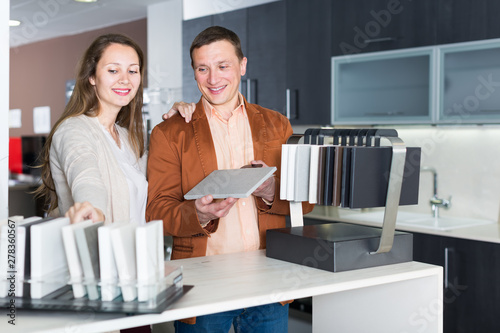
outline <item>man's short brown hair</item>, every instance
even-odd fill
[[[194,50],[206,45],[219,41],[226,40],[234,46],[237,57],[241,61],[244,56],[241,47],[241,43],[239,38],[236,33],[230,30],[223,27],[217,26],[211,26],[200,33],[196,36],[192,43],[190,49],[191,65],[193,68],[193,59],[192,55]]]

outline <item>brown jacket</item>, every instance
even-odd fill
[[[201,99],[197,105],[191,122],[187,124],[181,116],[174,116],[155,127],[151,134],[147,172],[149,185],[146,213],[146,221],[159,219],[163,220],[165,234],[173,236],[173,244],[172,259],[179,259],[203,256],[206,254],[207,240],[210,234],[217,231],[219,220],[212,221],[203,229],[196,215],[194,200],[186,201],[182,196],[217,168],[216,154],[207,117]],[[289,203],[279,199],[280,179],[281,147],[293,133],[288,119],[279,113],[253,104],[248,104],[245,99],[245,105],[253,137],[254,159],[264,161],[268,166],[277,166],[275,198],[271,207],[267,206],[260,198],[255,198],[257,207],[261,249],[265,248],[266,229],[285,228],[285,215],[289,215]],[[304,213],[310,212],[313,206],[304,202],[303,207]],[[191,318],[183,321],[189,323],[194,323],[195,319]]]

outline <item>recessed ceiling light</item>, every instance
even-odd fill
[[[22,23],[18,20],[9,20],[9,26],[12,27],[18,26]]]
[[[96,2],[99,0],[73,0],[76,2],[89,3]]]

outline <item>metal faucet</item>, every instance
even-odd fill
[[[435,168],[430,167],[426,166],[421,167],[421,171],[428,171],[432,173],[433,175],[433,195],[429,202],[430,202],[432,210],[433,217],[438,218],[439,216],[439,207],[443,207],[447,209],[451,206],[451,196],[447,199],[445,199],[439,198],[437,194],[438,190],[437,172],[436,172]]]

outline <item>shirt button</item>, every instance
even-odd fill
[[[242,204],[244,207],[246,204],[246,202],[243,201]]]

